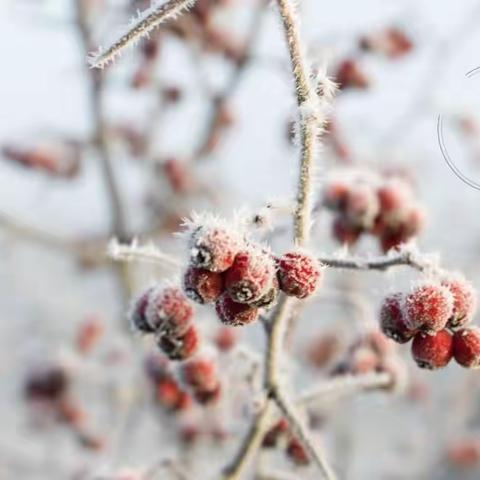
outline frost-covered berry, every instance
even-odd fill
[[[337,241],[341,244],[350,246],[355,244],[359,239],[363,231],[362,227],[355,225],[343,216],[338,216],[334,221],[332,225],[332,234]]]
[[[480,367],[480,328],[476,327],[469,327],[460,330],[455,333],[453,339],[453,354],[456,361],[461,365],[468,368],[476,368]]]
[[[129,316],[132,326],[139,331],[143,333],[152,333],[155,331],[148,322],[146,313],[149,302],[149,297],[153,289],[150,288],[139,296],[138,298],[134,300],[130,309]]]
[[[258,308],[270,309],[276,302],[278,298],[279,291],[278,280],[274,279],[274,285],[259,299],[249,304],[250,306]]]
[[[167,332],[171,335],[178,336],[185,334],[189,328],[193,313],[193,309],[188,299],[178,287],[159,287],[150,294],[148,306],[146,312],[146,317],[149,324],[154,330],[160,333]]]
[[[190,262],[192,266],[205,269],[214,272],[224,272],[232,265],[239,248],[239,241],[235,233],[221,226],[201,226],[192,232],[189,242],[189,252]]]
[[[273,285],[273,281],[275,274],[275,266],[274,261],[270,253],[265,251],[260,248],[253,247],[244,250],[237,254],[232,265],[225,274],[225,286],[231,298],[238,303],[251,303],[256,301],[266,294]]]
[[[362,228],[367,229],[373,225],[374,221],[378,214],[379,210],[379,202],[376,194],[370,186],[366,185],[359,185],[349,191],[346,197],[345,210],[346,217],[351,224]]]
[[[323,203],[327,209],[340,211],[344,209],[348,192],[349,192],[349,185],[340,181],[333,181],[328,185],[327,185],[323,194]]]
[[[237,338],[236,331],[229,327],[225,327],[223,326],[218,329],[214,339],[215,344],[219,350],[223,352],[227,352],[231,350],[235,345]]]
[[[446,325],[452,314],[453,308],[453,296],[447,288],[441,285],[435,284],[425,284],[416,287],[405,299],[405,304],[406,318],[408,326],[413,329],[420,329],[429,332],[434,332],[442,330]]]
[[[202,304],[214,302],[219,297],[223,291],[223,276],[219,273],[193,267],[189,267],[184,275],[183,282],[184,291],[188,298],[198,303]]]
[[[216,389],[218,385],[217,371],[215,363],[210,358],[195,358],[190,360],[182,365],[182,375],[184,382],[195,390],[205,392],[210,391],[210,392]]]
[[[305,466],[309,464],[310,460],[307,452],[300,441],[295,436],[289,440],[286,451],[287,455],[296,465],[301,466]]]
[[[380,312],[380,327],[382,332],[388,337],[398,343],[406,343],[415,335],[416,331],[415,329],[411,329],[407,324],[403,310],[403,294],[399,293],[395,293],[386,297],[382,305]]]
[[[168,409],[174,409],[178,403],[181,393],[181,391],[177,383],[174,379],[170,378],[166,378],[157,383],[155,394],[156,401],[164,407]]]
[[[471,320],[476,308],[476,293],[473,287],[470,283],[460,276],[454,277],[442,281],[442,285],[446,287],[451,293],[453,297],[453,310],[452,314],[447,325],[453,328],[463,326]]]
[[[249,305],[233,301],[227,291],[216,301],[215,308],[216,312],[219,318],[225,325],[232,326],[242,326],[254,322],[258,317],[258,309]]]
[[[288,252],[281,256],[277,263],[277,275],[279,282],[280,289],[289,296],[294,296],[298,298],[303,299],[313,294],[318,286],[321,276],[321,270],[319,264],[312,256],[299,252]]]
[[[158,347],[172,360],[184,360],[194,355],[198,349],[199,343],[199,336],[196,327],[192,325],[183,335],[177,337],[167,334],[161,334],[158,339]]]
[[[412,343],[412,355],[415,361],[420,368],[428,369],[432,370],[445,367],[453,356],[453,337],[449,331],[445,330],[440,330],[440,331],[433,334],[433,335],[421,332],[416,334]]]
[[[267,432],[264,437],[262,443],[263,448],[272,448],[276,446],[281,437],[287,433],[289,429],[287,420],[285,418],[281,418],[278,422],[273,425]]]
[[[212,404],[219,400],[221,393],[221,385],[219,381],[214,388],[205,390],[201,389],[194,390],[194,397],[197,402],[203,405]]]

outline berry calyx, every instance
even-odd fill
[[[321,272],[319,264],[312,256],[299,252],[288,252],[281,256],[277,263],[278,273],[277,273],[280,289],[289,296],[294,296],[298,298],[303,299],[313,294],[318,286],[321,276]]]
[[[406,297],[405,302],[406,318],[408,326],[412,329],[420,329],[429,332],[436,332],[443,329],[452,315],[454,302],[453,297],[449,290],[445,286],[434,284],[425,284],[417,287]]]
[[[260,299],[272,286],[275,273],[275,267],[274,262],[270,254],[259,248],[252,247],[237,254],[233,263],[226,273],[225,278],[225,286],[232,299],[239,303],[251,303]]]
[[[176,337],[171,335],[165,334],[159,336],[158,343],[159,348],[167,355],[170,360],[184,360],[194,355],[198,349],[199,345],[199,336],[196,328],[192,325],[186,332],[186,333],[181,336]]]
[[[189,267],[184,275],[183,281],[183,285],[186,296],[197,303],[204,304],[213,302],[220,296],[223,291],[223,278],[221,274],[204,269]]]
[[[234,302],[226,291],[216,302],[215,307],[216,312],[219,318],[225,325],[232,326],[242,326],[254,322],[258,317],[258,309],[247,304]]]
[[[453,336],[446,330],[441,330],[432,335],[421,332],[416,335],[412,343],[412,355],[417,365],[421,368],[432,370],[444,367],[448,364],[453,355]]]
[[[400,344],[408,342],[415,335],[416,331],[415,329],[411,329],[407,324],[403,309],[403,295],[400,293],[396,293],[386,297],[382,305],[380,312],[380,327],[382,332],[389,338]]]
[[[235,235],[225,228],[218,226],[200,226],[192,233],[189,243],[189,250],[190,262],[192,266],[205,269],[214,272],[224,272],[232,265],[239,248],[239,242]]]
[[[480,328],[476,327],[469,327],[460,330],[455,333],[453,339],[453,354],[457,363],[467,368],[476,368],[480,367]]]

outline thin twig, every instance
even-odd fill
[[[306,62],[299,33],[297,16],[289,0],[277,0],[286,38],[295,85],[297,104],[299,112],[299,131],[301,147],[301,157],[298,182],[296,209],[294,215],[295,240],[298,245],[302,245],[308,241],[311,225],[311,210],[313,183],[313,171],[316,148],[317,131],[319,126],[316,111],[318,107],[318,98],[311,84],[310,72]]]
[[[392,376],[388,373],[374,373],[359,375],[343,375],[329,380],[301,395],[297,401],[302,405],[307,405],[322,400],[322,401],[327,397],[332,397],[337,398],[341,396],[352,394],[361,391],[367,391],[385,388],[392,384]]]
[[[154,2],[151,7],[142,12],[132,22],[125,33],[112,43],[110,47],[104,50],[101,46],[96,53],[91,53],[88,57],[88,61],[91,67],[102,68],[110,63],[114,61],[115,57],[119,55],[123,49],[149,34],[153,30],[161,24],[176,17],[193,6],[197,0],[170,0],[165,3]]]

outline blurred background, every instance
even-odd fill
[[[229,216],[233,210],[263,211],[265,205],[274,205],[272,244],[274,251],[288,245],[290,224],[288,210],[293,196],[298,156],[292,131],[296,105],[283,35],[275,6],[263,0],[199,0],[195,9],[124,53],[115,64],[102,71],[89,69],[85,57],[99,45],[108,43],[135,12],[148,6],[148,1],[106,0],[2,0],[0,7],[0,307],[2,319],[0,337],[0,477],[10,479],[81,479],[214,478],[237,449],[251,414],[246,377],[251,367],[250,351],[262,352],[264,335],[259,324],[235,332],[236,348],[221,353],[223,373],[236,388],[217,408],[176,411],[157,391],[150,369],[156,350],[154,343],[130,332],[126,312],[131,296],[150,283],[176,274],[173,268],[142,263],[113,263],[106,255],[109,239],[152,241],[170,256],[181,255],[184,247],[173,234],[191,211],[205,209]],[[301,0],[298,4],[308,55],[316,69],[326,68],[340,86],[331,113],[317,175],[319,187],[337,171],[396,173],[409,180],[426,219],[416,241],[423,252],[438,252],[444,267],[461,271],[480,288],[480,228],[478,218],[480,192],[461,182],[446,165],[437,142],[437,116],[443,116],[445,142],[455,165],[471,178],[480,180],[479,77],[464,75],[479,65],[480,3],[468,0],[337,1]],[[409,357],[408,348],[400,348],[409,374],[409,388],[399,397],[374,392],[320,408],[317,433],[341,479],[477,479],[480,471],[480,398],[478,374],[452,366],[436,373],[420,371]],[[361,314],[342,300],[319,299],[306,307],[291,348],[301,386],[324,378],[365,322],[375,325],[378,307],[386,292],[407,287],[417,275],[403,269],[385,273],[328,272],[325,289],[361,296]],[[279,452],[267,451],[251,478],[317,478],[313,469],[293,465]],[[331,254],[340,248],[338,231],[332,235],[332,214],[322,210],[315,221],[315,251]],[[218,350],[222,332],[210,309],[197,311],[203,335]],[[334,338],[339,349],[317,361],[304,357],[313,338]],[[378,242],[367,235],[350,247],[359,255],[381,254]],[[289,477],[269,477],[260,470],[276,462]]]

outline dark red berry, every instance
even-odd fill
[[[149,297],[153,289],[150,288],[138,297],[133,303],[130,311],[130,315],[131,322],[134,328],[143,333],[152,333],[156,330],[147,322],[147,309],[149,302]]]
[[[451,293],[446,287],[435,284],[424,284],[413,289],[413,291],[406,297],[405,302],[406,319],[408,326],[412,329],[421,329],[430,332],[435,332],[443,329],[452,315],[453,307],[453,298]]]
[[[196,327],[192,325],[187,331],[186,333],[181,336],[177,337],[167,334],[161,334],[158,340],[159,348],[167,355],[170,360],[184,360],[194,355],[198,349],[199,343],[199,336]]]
[[[281,256],[277,263],[279,285],[281,290],[288,295],[303,299],[313,294],[318,286],[321,276],[321,270],[319,264],[312,256],[299,252],[289,252]]]
[[[206,392],[207,391],[212,391],[217,388],[218,384],[216,365],[211,359],[203,358],[195,358],[182,365],[182,375],[185,383],[195,390]]]
[[[226,291],[217,301],[215,305],[216,312],[219,318],[225,325],[232,326],[242,326],[254,322],[258,317],[258,309],[246,304],[234,302]]]
[[[452,294],[454,303],[452,315],[448,322],[448,326],[455,328],[462,326],[469,322],[472,318],[476,307],[476,293],[472,285],[460,276],[442,281],[442,285],[446,287]]]
[[[385,335],[398,343],[407,343],[415,334],[417,330],[407,327],[405,316],[403,310],[403,294],[399,293],[396,293],[385,298],[380,311],[380,328]]]
[[[455,360],[461,365],[468,368],[476,368],[480,367],[480,328],[476,327],[469,327],[459,330],[454,334],[453,343],[453,352]]]
[[[416,334],[412,343],[412,354],[415,361],[420,368],[428,369],[432,370],[445,367],[453,356],[453,336],[446,330],[441,330],[434,334],[420,333]]]
[[[188,298],[198,303],[202,304],[214,302],[220,296],[224,289],[223,284],[223,276],[219,273],[210,271],[205,269],[201,269],[193,267],[189,267],[185,273],[183,281],[184,290]]]
[[[296,465],[301,466],[305,466],[309,464],[310,460],[307,452],[301,442],[296,438],[292,438],[288,443],[286,452],[288,456]]]

